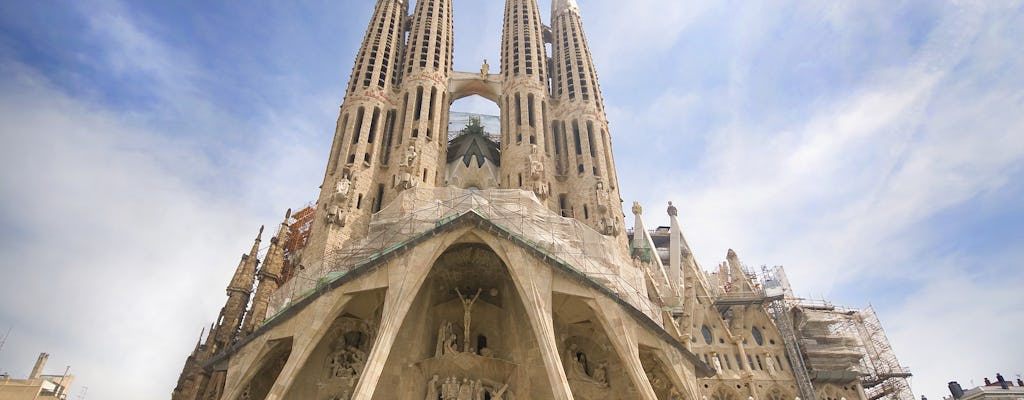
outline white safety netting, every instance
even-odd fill
[[[477,190],[446,187],[442,188],[415,188],[406,190],[379,212],[372,216],[366,238],[329,251],[322,266],[307,269],[281,287],[271,300],[271,310],[279,311],[330,281],[339,277],[361,264],[399,247],[408,241],[467,212],[473,211],[554,259],[562,261],[611,291],[661,325],[660,308],[648,299],[643,271],[635,265],[616,237],[603,235],[578,220],[562,217],[545,206],[529,191],[506,189]]]

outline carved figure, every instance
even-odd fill
[[[602,361],[595,368],[593,372],[593,379],[604,386],[607,386],[608,383],[607,378],[607,362]]]
[[[457,396],[458,389],[456,387],[453,392],[453,377],[447,377],[442,385],[441,394],[441,398],[444,400],[454,400]]]
[[[484,59],[480,71],[480,75],[482,79],[487,79],[487,78],[489,74],[489,65],[486,59]]]
[[[632,213],[635,215],[642,215],[643,210],[642,207],[638,201],[634,201],[632,207]]]
[[[347,212],[342,207],[337,204],[329,204],[327,207],[326,221],[330,224],[335,224],[344,227],[346,222]]]
[[[349,192],[352,181],[350,181],[347,175],[335,183],[335,198],[339,198],[342,199],[346,198]]]
[[[428,383],[427,392],[425,400],[438,400],[439,392],[438,384],[439,376],[435,374],[432,378]]]
[[[417,147],[415,143],[409,145],[404,154],[399,166],[404,168],[409,171],[415,170],[415,163],[418,157],[419,153]]]
[[[463,304],[464,310],[464,352],[470,352],[470,342],[468,339],[470,335],[471,313],[472,306],[479,297],[483,289],[478,289],[475,295],[472,299],[467,299],[456,287],[456,291]]]
[[[414,175],[417,170],[417,161],[419,154],[417,146],[415,143],[411,143],[406,150],[399,164],[402,171],[396,176],[396,186],[402,189],[409,189],[416,186],[418,179],[415,179]]]
[[[588,380],[592,380],[587,370],[586,361],[586,354],[578,350],[577,344],[571,344],[565,356],[565,358],[567,365],[567,375],[580,379]]]
[[[678,216],[678,212],[676,207],[670,202],[672,201],[668,202],[668,207],[667,209],[668,215],[673,216]]]
[[[722,372],[722,365],[718,353],[713,353],[712,359],[716,370],[720,375]]]
[[[472,382],[473,400],[484,400],[486,391],[483,385],[482,380],[476,380]]]
[[[608,204],[609,192],[605,188],[604,182],[600,179],[595,183],[595,188],[597,211],[601,214],[607,214],[609,210]]]
[[[777,372],[775,361],[771,354],[766,352],[765,355],[767,365],[768,363],[768,367],[769,373],[774,376]]]
[[[462,383],[460,384],[458,393],[457,400],[472,400],[473,394],[473,388],[471,384],[467,378],[463,378]]]
[[[438,332],[438,337],[435,352],[436,357],[451,353],[457,353],[458,351],[456,343],[456,336],[454,332],[452,323],[448,321],[443,321],[440,326]]]

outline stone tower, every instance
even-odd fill
[[[381,143],[390,140],[397,113],[396,94],[402,90],[402,60],[405,56],[405,33],[407,6],[406,0],[381,0],[377,3],[355,62],[337,122],[332,146],[318,202],[317,215],[318,223],[314,225],[309,244],[304,252],[303,264],[316,266],[322,263],[330,249],[339,247],[353,237],[364,236],[375,202],[380,202],[379,178],[381,169],[387,165],[389,148]]]
[[[499,73],[491,74],[486,59],[479,72],[453,71],[453,0],[417,0],[412,12],[406,0],[378,0],[357,56],[338,117],[317,205],[286,214],[258,270],[260,235],[236,268],[221,315],[188,356],[171,398],[175,400],[359,400],[382,399],[473,400],[525,399],[764,400],[867,399],[856,338],[833,328],[868,320],[853,313],[799,307],[767,288],[787,282],[781,268],[770,278],[758,279],[731,249],[717,272],[702,271],[683,235],[676,207],[669,203],[669,227],[645,230],[641,205],[632,205],[636,229],[626,232],[604,102],[576,0],[553,0],[549,24],[545,26],[536,0],[506,0]],[[498,132],[487,132],[480,115],[470,117],[464,130],[449,133],[450,106],[454,100],[477,94],[499,105]]]
[[[621,202],[611,147],[611,139],[596,72],[584,32],[579,8],[574,0],[553,0],[552,5],[552,93],[555,105],[551,125],[554,132],[558,172],[563,178],[557,187],[559,192],[558,204],[564,214],[571,215],[604,234],[615,235],[622,230]]]
[[[502,163],[500,173],[503,187],[533,191],[540,200],[546,201],[550,196],[554,174],[549,138],[545,128],[548,117],[548,93],[547,58],[543,36],[543,26],[536,0],[508,0],[505,9],[501,56],[502,95],[500,100],[502,137],[501,142]]]

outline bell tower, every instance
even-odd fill
[[[329,252],[340,247],[351,238],[365,235],[373,208],[382,201],[379,185],[375,180],[379,167],[386,162],[387,156],[380,143],[390,138],[389,130],[393,128],[396,113],[395,94],[400,84],[407,5],[406,0],[378,0],[353,67],[343,103],[340,110],[328,163],[318,201],[316,220],[307,246],[302,252],[302,265],[315,267],[321,265],[330,258]]]
[[[501,187],[533,191],[541,201],[554,208],[554,204],[549,201],[554,172],[550,138],[546,130],[549,104],[546,50],[543,35],[543,27],[536,0],[508,0],[505,7],[501,71],[503,82],[499,107],[501,111]]]
[[[572,216],[606,235],[624,235],[620,196],[607,119],[595,68],[583,29],[579,8],[575,0],[553,0],[552,5],[552,94],[554,107],[552,111],[551,122],[555,148],[558,182],[553,188],[558,207],[564,216]]]

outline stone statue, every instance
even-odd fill
[[[676,207],[670,202],[672,201],[668,202],[668,206],[667,211],[670,216],[678,216],[678,212]]]
[[[476,380],[472,382],[472,389],[473,395],[472,400],[484,400],[485,396],[485,390],[483,385],[482,380]]]
[[[774,359],[771,354],[766,352],[765,357],[769,372],[771,375],[775,375],[777,373],[776,364]]]
[[[439,376],[435,374],[432,378],[428,383],[428,386],[426,395],[425,400],[438,400],[439,392],[438,384]]]
[[[335,198],[345,199],[349,192],[351,184],[352,183],[346,175],[336,182],[335,189]]]
[[[470,341],[467,339],[470,337],[471,309],[476,300],[478,299],[483,289],[478,289],[475,295],[472,299],[467,299],[456,287],[456,291],[463,304],[464,310],[464,352],[470,352]]]
[[[529,173],[528,177],[532,182],[531,186],[534,193],[542,200],[547,198],[549,192],[547,184],[544,180],[544,175],[545,169],[542,156],[539,155],[538,150],[538,146],[535,144],[531,144],[531,152],[528,156],[527,162],[527,166]]]
[[[719,374],[722,373],[722,366],[718,353],[713,353],[712,359],[716,370]]]
[[[642,207],[638,201],[634,201],[633,204],[632,209],[632,213],[635,215],[642,215],[643,210]]]
[[[346,378],[359,377],[365,364],[366,358],[366,353],[354,346],[346,346],[334,352],[329,359],[330,378]]]
[[[484,59],[480,71],[480,75],[482,79],[487,79],[489,74],[489,65],[486,59]]]
[[[473,394],[473,388],[471,384],[467,378],[463,378],[461,385],[460,384],[458,393],[457,400],[472,400]]]
[[[416,163],[419,153],[416,143],[411,143],[406,149],[400,162],[399,166],[404,168],[407,171],[415,171]]]
[[[347,213],[341,206],[337,204],[332,203],[327,206],[326,221],[330,224],[335,224],[344,227],[345,225]]]
[[[435,349],[435,357],[439,357],[446,354],[454,353],[458,353],[456,341],[456,336],[453,330],[453,324],[448,321],[443,321],[438,330],[438,337]]]
[[[565,355],[568,369],[567,374],[568,376],[589,381],[593,381],[593,379],[588,371],[587,364],[587,355],[579,350],[576,344],[571,344]]]
[[[608,383],[607,378],[607,362],[602,361],[598,365],[593,371],[593,379],[604,386],[607,386]]]
[[[459,388],[459,384],[454,377],[447,378],[442,386],[442,400],[456,400],[458,396]]]

